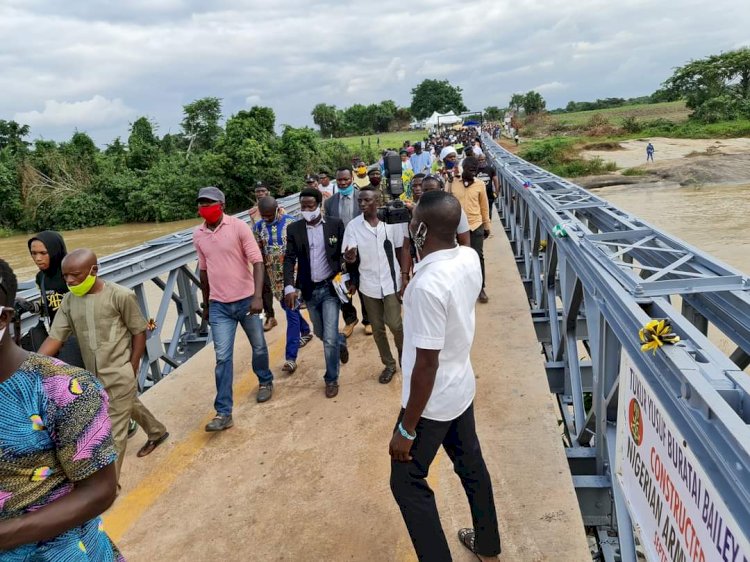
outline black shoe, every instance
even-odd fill
[[[349,359],[349,354],[348,347],[345,342],[344,344],[339,344],[340,363],[344,364],[348,363]]]
[[[389,383],[392,379],[396,372],[396,367],[385,367],[381,373],[378,380],[381,384],[385,384]]]
[[[257,402],[262,403],[268,401],[272,397],[273,389],[273,383],[269,382],[270,383],[264,383],[259,385],[257,396]]]
[[[223,415],[217,414],[212,421],[208,423],[205,427],[205,431],[210,432],[215,432],[224,430],[229,428],[233,426],[233,422],[231,414],[227,415]]]

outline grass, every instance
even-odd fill
[[[423,130],[416,130],[412,131],[406,131],[390,132],[377,134],[335,138],[333,139],[342,142],[349,148],[355,151],[363,146],[372,148],[378,150],[377,139],[380,138],[379,150],[384,150],[388,148],[401,148],[404,141],[409,140],[413,144],[418,141],[422,141],[427,135],[427,132]]]
[[[576,177],[601,174],[607,172],[615,171],[617,167],[614,162],[606,162],[598,157],[587,159],[581,158],[580,153],[581,139],[570,137],[554,137],[541,140],[531,141],[521,149],[520,156],[525,159],[536,164],[561,177]]]
[[[677,101],[652,104],[638,104],[613,108],[549,115],[549,119],[554,123],[562,125],[583,126],[590,122],[595,115],[600,115],[608,120],[613,124],[618,124],[624,119],[631,116],[641,121],[647,121],[657,119],[664,119],[674,122],[686,121],[691,111],[685,107],[685,101]]]
[[[13,236],[17,234],[18,234],[18,232],[8,228],[1,226],[0,227],[0,238],[5,238]]]

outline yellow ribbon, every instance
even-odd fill
[[[672,328],[669,319],[655,319],[647,323],[639,332],[640,341],[644,344],[640,347],[643,352],[651,351],[655,354],[657,349],[661,347],[666,343],[670,344],[674,344],[680,341],[680,337],[676,334],[672,332]]]

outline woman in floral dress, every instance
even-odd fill
[[[0,259],[0,559],[4,562],[107,562],[124,560],[104,531],[99,515],[111,505],[116,496],[115,453],[107,410],[107,396],[98,380],[85,370],[67,365],[59,360],[27,352],[19,347],[10,332],[14,314],[13,306],[17,290],[17,280],[9,265]]]

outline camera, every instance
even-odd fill
[[[377,209],[377,216],[379,220],[387,224],[400,224],[409,223],[411,219],[411,214],[409,210],[401,200],[392,200]]]
[[[378,208],[377,215],[379,220],[388,224],[400,224],[409,223],[411,219],[411,214],[399,197],[404,191],[402,177],[402,166],[400,156],[393,151],[389,151],[384,157],[385,170],[386,190],[391,199],[382,206]]]

